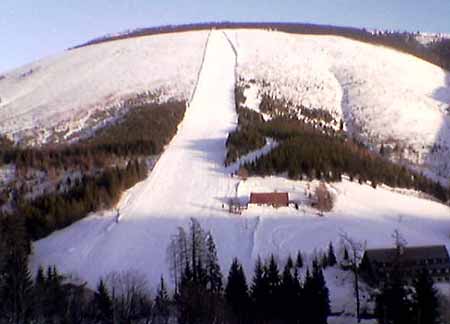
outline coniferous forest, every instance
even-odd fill
[[[271,120],[265,122],[258,112],[241,107],[244,101],[243,88],[238,86],[235,91],[236,107],[239,117],[237,130],[229,135],[227,143],[227,152],[226,164],[232,162],[245,153],[259,148],[264,145],[263,138],[268,137],[276,139],[280,144],[266,155],[262,156],[253,162],[244,164],[250,175],[268,175],[286,172],[291,179],[322,179],[328,181],[340,181],[343,175],[347,175],[352,180],[362,183],[369,181],[374,188],[379,184],[384,184],[394,187],[415,189],[435,197],[444,203],[450,199],[450,191],[439,183],[434,182],[422,175],[390,161],[377,152],[372,152],[363,145],[347,137],[344,131],[327,127],[326,123],[320,124],[309,124],[289,113],[283,113],[286,109],[281,102],[266,96],[264,101],[266,106],[265,111],[277,112]]]
[[[176,133],[178,124],[182,120],[185,110],[185,102],[170,102],[162,104],[150,104],[132,109],[117,123],[104,128],[88,138],[72,144],[63,144],[33,148],[19,148],[5,138],[0,143],[0,162],[4,164],[14,164],[16,169],[16,180],[7,186],[0,194],[4,207],[2,213],[24,219],[27,235],[34,240],[44,237],[55,230],[63,228],[84,217],[91,212],[113,207],[118,201],[122,192],[145,178],[148,172],[148,156],[156,156],[162,152],[165,146]],[[46,183],[48,188],[38,192],[35,190]],[[44,180],[34,180],[41,173]]]

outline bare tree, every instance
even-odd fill
[[[173,235],[170,243],[167,249],[167,259],[169,266],[170,274],[175,286],[175,291],[178,292],[179,284],[181,280],[181,276],[189,261],[188,246],[188,242],[187,235],[183,227],[178,227],[178,232],[174,235]]]
[[[324,212],[330,211],[333,207],[333,199],[332,195],[327,188],[325,183],[324,182],[320,182],[320,184],[316,187],[314,197],[315,195],[315,205],[317,209],[321,212],[321,216]]]
[[[359,281],[359,266],[362,260],[364,252],[366,248],[366,242],[362,243],[351,238],[347,233],[343,232],[340,236],[345,248],[349,252],[349,256],[348,265],[354,275],[354,291],[356,303],[356,313],[358,324],[361,320],[360,315],[360,304]]]
[[[129,271],[119,272],[113,272],[108,275],[105,280],[110,291],[112,291],[113,307],[113,319],[114,323],[132,323],[141,320],[148,324],[152,317],[152,309],[153,305],[148,288],[148,284],[144,275],[136,271],[130,270]]]

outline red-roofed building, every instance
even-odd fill
[[[289,196],[287,192],[272,192],[270,193],[251,193],[250,197],[250,201],[249,204],[252,204],[256,205],[261,206],[267,205],[265,206],[281,207],[288,206],[289,204]]]

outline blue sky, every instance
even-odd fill
[[[105,34],[122,31],[131,28],[195,22],[218,21],[280,21],[301,22],[399,30],[441,32],[450,33],[450,0],[328,0],[270,0],[212,0],[206,1],[184,0],[9,0],[0,0],[0,72],[11,69],[39,58],[60,52],[67,48]]]

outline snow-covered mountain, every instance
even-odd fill
[[[415,57],[390,49],[333,36],[319,36],[295,35],[262,31],[239,31],[230,33],[238,54],[238,75],[245,80],[253,80],[260,85],[260,92],[267,92],[274,96],[308,108],[327,110],[339,119],[343,119],[349,132],[372,148],[379,149],[383,145],[392,149],[394,158],[398,160],[405,159],[422,171],[439,178],[447,183],[450,176],[450,74],[442,69]]]
[[[5,74],[0,77],[0,133],[8,136],[16,141],[31,144],[38,144],[66,139],[78,132],[89,131],[121,113],[122,109],[126,107],[127,100],[136,98],[139,94],[144,100],[152,101],[156,99],[162,101],[172,98],[188,100],[192,94],[200,67],[208,32],[192,32],[148,37],[134,38],[71,50],[57,56],[44,59]]]
[[[391,245],[393,229],[399,229],[409,244],[445,244],[450,247],[450,210],[448,206],[418,197],[414,191],[402,192],[381,185],[376,189],[345,180],[329,187],[336,198],[335,208],[323,217],[305,203],[317,182],[287,180],[283,177],[251,178],[245,181],[231,175],[236,169],[236,165],[224,166],[226,136],[237,126],[234,90],[237,79],[252,82],[253,103],[264,92],[306,107],[324,109],[345,122],[348,131],[375,149],[382,144],[404,150],[399,156],[415,166],[443,179],[450,177],[450,143],[448,106],[450,101],[450,75],[441,69],[417,58],[392,50],[338,37],[295,35],[265,31],[231,30],[215,30],[210,32],[190,32],[123,40],[77,49],[6,74],[0,81],[0,132],[21,140],[31,136],[35,143],[44,143],[54,129],[83,129],[85,119],[96,111],[106,110],[135,94],[161,92],[160,101],[175,97],[188,100],[189,104],[177,134],[161,156],[148,178],[125,193],[117,208],[121,220],[117,222],[117,211],[104,211],[92,215],[35,243],[32,259],[33,266],[56,264],[61,271],[78,275],[93,285],[108,272],[133,268],[143,272],[151,283],[157,283],[161,273],[167,277],[166,248],[177,227],[186,225],[193,216],[215,237],[222,269],[227,269],[233,257],[238,257],[249,272],[256,257],[276,253],[282,258],[301,250],[310,254],[325,248],[331,240],[338,246],[340,233],[345,232],[357,240],[366,241],[370,247]],[[249,208],[239,215],[229,213],[226,206],[231,198],[247,203],[250,192],[287,191],[300,208],[286,207],[275,209],[268,207]]]

